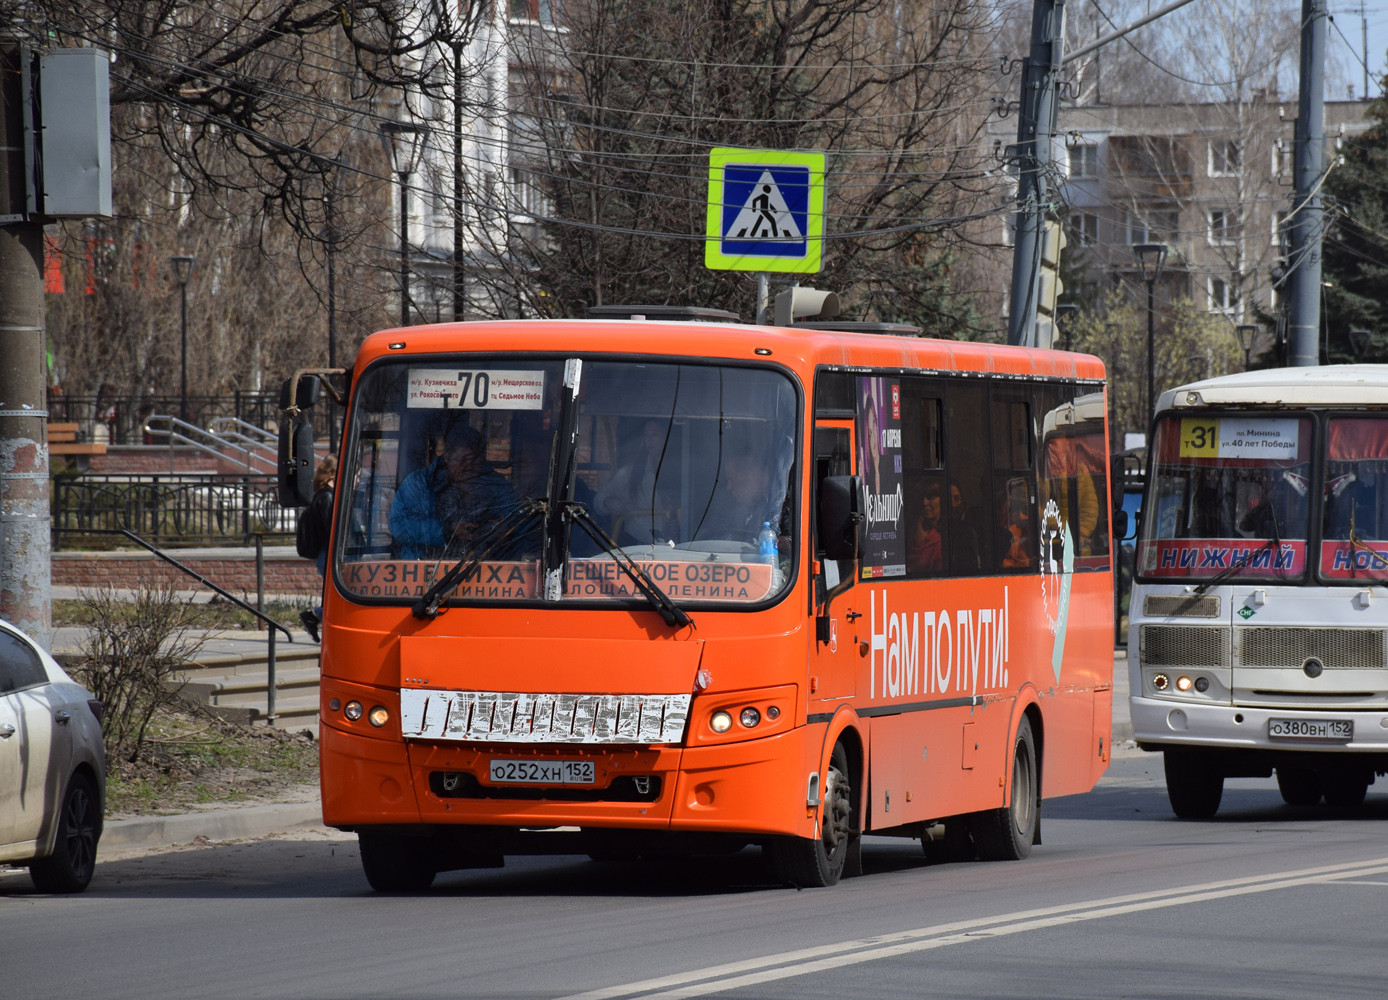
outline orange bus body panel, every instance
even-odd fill
[[[782,366],[798,380],[804,394],[799,474],[800,536],[795,582],[780,601],[758,612],[699,610],[696,629],[671,630],[645,608],[452,607],[431,621],[414,618],[406,606],[362,606],[345,596],[330,576],[325,590],[321,732],[323,810],[327,824],[348,828],[377,824],[473,824],[519,827],[572,826],[818,836],[819,810],[807,800],[807,777],[825,772],[834,743],[846,734],[862,754],[860,824],[871,831],[1007,805],[1013,739],[1025,711],[1033,713],[1046,797],[1087,791],[1101,776],[1109,755],[1113,619],[1111,571],[938,579],[859,580],[831,600],[834,647],[819,640],[811,607],[812,385],[821,365],[943,375],[961,372],[1040,380],[1103,381],[1103,363],[1091,357],[994,345],[710,324],[552,320],[426,326],[384,331],[366,339],[353,366],[357,376],[378,358],[474,354],[691,358]],[[504,745],[407,739],[399,727],[402,686],[441,690],[645,693],[694,690],[685,740],[668,745]],[[596,788],[633,771],[662,778],[659,797],[649,802],[439,797],[430,788],[438,771],[486,775],[489,759],[566,759],[580,756],[596,765]],[[700,725],[720,703],[735,707],[743,694],[786,699],[790,709],[766,734],[721,740]],[[333,700],[388,708],[391,722],[379,730],[329,709]]]

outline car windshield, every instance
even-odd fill
[[[1193,417],[1168,417],[1158,423],[1154,440],[1153,478],[1144,511],[1138,557],[1138,575],[1151,579],[1208,579],[1238,566],[1240,578],[1283,580],[1299,578],[1305,573],[1311,479],[1312,423],[1308,417],[1216,412]]]
[[[640,565],[669,597],[680,604],[760,602],[786,587],[794,561],[794,477],[797,418],[796,392],[789,378],[773,370],[702,364],[584,361],[572,410],[575,432],[572,451],[555,434],[566,417],[565,360],[470,357],[377,365],[364,374],[356,390],[347,468],[341,481],[350,492],[336,554],[339,579],[347,593],[364,598],[412,600],[455,562],[486,551],[476,572],[457,587],[456,598],[472,601],[532,600],[541,597],[547,516],[529,513],[526,501],[540,500],[554,514],[566,503],[582,505],[595,532],[558,515],[548,520],[549,530],[564,536],[562,600],[641,601],[645,600],[607,547],[604,534]]]
[[[1382,418],[1336,417],[1327,422],[1320,573],[1323,578],[1334,580],[1382,580],[1388,577],[1388,420]]]

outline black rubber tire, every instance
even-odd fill
[[[1007,806],[974,814],[971,825],[979,857],[986,861],[1003,861],[1022,860],[1029,856],[1036,836],[1036,828],[1039,821],[1039,773],[1034,741],[1029,718],[1023,716],[1019,724],[1012,755],[1010,800]]]
[[[1288,767],[1279,766],[1276,770],[1276,778],[1281,796],[1286,804],[1296,806],[1313,806],[1320,802],[1322,795],[1322,784],[1319,776],[1315,771],[1308,768]]]
[[[359,832],[359,849],[364,872],[371,887],[378,892],[409,892],[426,890],[433,882],[437,873],[434,844],[430,839]]]
[[[798,887],[827,887],[835,885],[845,873],[857,831],[852,829],[852,814],[853,792],[847,754],[842,744],[836,744],[832,753],[830,767],[824,782],[821,834],[820,838],[778,837],[768,842],[766,846],[777,880]],[[861,868],[860,856],[856,867]]]
[[[1205,753],[1197,750],[1169,749],[1164,751],[1164,769],[1169,801],[1176,816],[1183,819],[1207,819],[1216,815],[1222,796],[1224,775],[1214,769],[1212,759]]]
[[[61,809],[57,818],[58,826],[53,853],[47,857],[33,861],[29,867],[32,880],[37,890],[44,893],[75,893],[85,890],[93,877],[102,825],[103,808],[95,785],[85,774],[73,774],[64,795]]]
[[[1325,771],[1321,776],[1321,786],[1327,806],[1336,809],[1352,809],[1362,805],[1372,776],[1359,769],[1350,769]]]

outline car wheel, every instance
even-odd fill
[[[851,820],[853,796],[847,753],[842,744],[835,744],[826,778],[820,838],[778,837],[766,846],[778,880],[799,887],[826,887],[835,885],[844,874],[851,854],[856,854],[854,868],[861,870],[860,848]]]
[[[35,860],[30,866],[31,877],[38,891],[46,893],[73,893],[82,891],[89,885],[94,873],[102,816],[100,797],[92,781],[83,774],[75,774],[70,781],[62,802],[53,853],[45,858]]]
[[[1223,774],[1213,768],[1209,755],[1199,751],[1176,749],[1164,750],[1164,769],[1169,801],[1176,816],[1183,819],[1207,819],[1214,816],[1221,802],[1224,779]]]
[[[1280,793],[1285,803],[1296,806],[1315,806],[1322,798],[1322,786],[1319,776],[1315,771],[1307,768],[1284,767],[1280,766],[1276,770],[1276,777]]]
[[[1020,860],[1029,856],[1036,834],[1038,820],[1039,778],[1030,720],[1023,715],[1018,728],[1013,757],[1010,805],[976,814],[974,821],[974,834],[981,860]]]
[[[367,879],[373,889],[380,892],[398,892],[421,891],[433,884],[437,871],[433,841],[428,838],[359,833],[359,847],[362,866]]]

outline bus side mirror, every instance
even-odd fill
[[[1112,512],[1112,538],[1120,542],[1127,537],[1129,528],[1128,511],[1122,508],[1118,508]]]
[[[301,410],[313,407],[318,401],[322,387],[322,382],[318,375],[304,375],[299,379],[297,391],[297,398],[291,398],[291,385],[292,379],[285,379],[281,387],[279,401],[279,408],[283,411],[296,407]]]
[[[278,500],[282,508],[306,507],[311,503],[315,468],[314,434],[311,422],[302,416],[293,420],[282,419],[279,426],[277,481]]]
[[[818,524],[820,536],[819,541],[827,560],[852,560],[858,557],[859,524],[864,520],[861,508],[862,494],[862,481],[860,476],[828,476],[821,481],[819,493]]]

